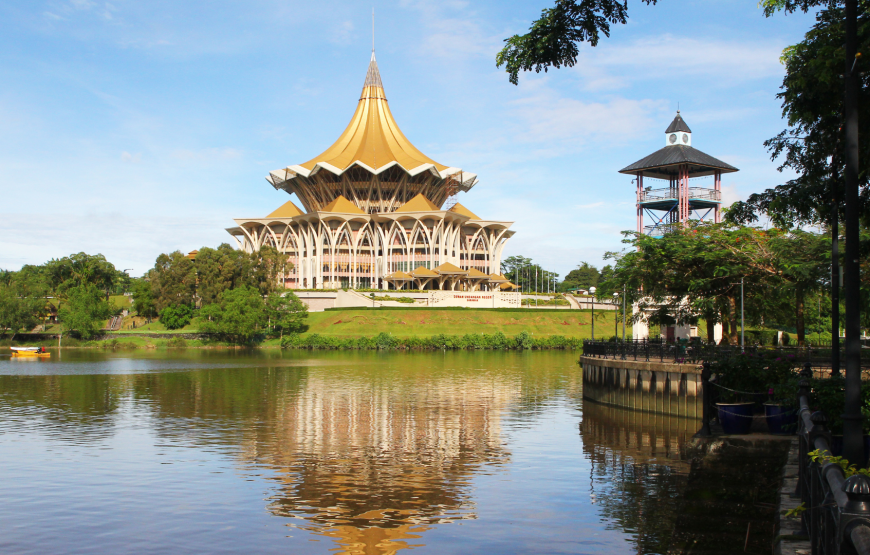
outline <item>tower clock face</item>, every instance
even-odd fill
[[[682,134],[682,142],[684,143],[688,143],[689,138],[687,134]]]
[[[669,141],[671,144],[675,144],[677,141],[677,135],[675,134],[671,134],[669,137]]]

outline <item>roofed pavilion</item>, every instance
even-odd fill
[[[678,110],[676,116],[665,132],[665,147],[622,169],[618,172],[635,176],[636,190],[637,232],[659,237],[675,225],[686,225],[689,219],[721,221],[721,175],[740,170],[693,147],[691,131]],[[692,180],[711,176],[713,187],[693,186]],[[646,217],[652,222],[645,226]]]

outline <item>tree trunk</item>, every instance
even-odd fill
[[[720,345],[728,344],[729,338],[729,319],[726,311],[722,310],[720,314],[720,318],[722,323],[723,330],[722,331],[722,335],[720,341]]]
[[[715,340],[715,317],[712,315],[706,319],[707,329],[707,341],[709,344],[713,344]]]
[[[798,345],[800,347],[805,347],[805,289],[800,285],[796,287],[795,293],[796,299],[795,298],[796,306],[796,325]]]
[[[728,297],[728,307],[730,326],[729,324],[730,338],[730,344],[735,346],[739,344],[737,317],[737,303],[736,296],[733,294]]]

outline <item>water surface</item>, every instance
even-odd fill
[[[268,351],[246,352],[184,350],[123,353],[67,351],[45,363],[0,358],[0,553],[329,553],[384,554],[410,549],[423,553],[666,553],[675,522],[678,500],[689,470],[683,445],[697,428],[696,421],[657,418],[593,405],[583,406],[576,352],[321,353]]]

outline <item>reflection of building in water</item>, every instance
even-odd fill
[[[508,456],[502,448],[500,416],[506,405],[520,395],[520,384],[484,376],[450,376],[416,379],[405,376],[390,376],[390,380],[377,383],[369,379],[354,380],[345,375],[309,375],[303,391],[278,409],[274,429],[248,444],[247,457],[277,467],[283,475],[283,489],[273,498],[269,509],[275,514],[305,519],[304,528],[335,539],[343,553],[391,553],[412,546],[415,538],[431,524],[475,517],[468,487],[472,475],[481,465],[503,463]]]
[[[634,411],[585,402],[583,406],[583,418],[580,428],[583,439],[583,448],[591,463],[590,492],[593,502],[598,504],[609,529],[618,529],[630,534],[638,553],[667,553],[677,516],[676,503],[667,501],[677,497],[685,490],[690,468],[688,442],[697,429],[697,421],[693,420]]]

